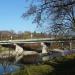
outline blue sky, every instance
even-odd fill
[[[25,0],[0,0],[0,30],[13,30],[17,32],[20,31],[35,31],[36,27],[36,25],[34,24],[32,24],[31,19],[25,19],[25,20],[21,17],[24,12],[25,12],[26,8],[24,7],[27,7],[29,3],[27,3],[29,2],[25,3]]]

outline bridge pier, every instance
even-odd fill
[[[48,49],[47,45],[43,42],[41,42],[42,50],[42,60],[45,61],[49,60],[49,57],[47,53],[48,53]]]
[[[14,52],[13,55],[15,55],[15,59],[16,59],[15,63],[19,61],[23,56],[23,48],[16,44],[14,44],[16,47]]]
[[[46,44],[42,42],[41,43],[42,49],[42,53],[48,53],[47,49],[48,49]]]

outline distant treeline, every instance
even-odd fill
[[[21,31],[17,33],[13,31],[0,31],[0,40],[9,40],[14,39],[12,40],[17,39],[24,39],[37,38],[44,38],[51,37],[51,35],[49,34],[44,33],[40,32],[42,33],[33,32],[25,31],[26,32],[21,32]]]
[[[52,37],[56,38],[60,38],[67,37],[65,38],[70,37],[75,38],[74,34],[73,36],[67,35],[55,35],[52,33],[44,33],[40,32],[40,33],[34,31],[34,32],[27,31],[23,32],[20,31],[16,33],[16,32],[12,30],[10,31],[0,31],[0,40],[9,40],[14,39],[12,40],[17,39],[24,39],[37,38],[54,38]]]

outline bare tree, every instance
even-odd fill
[[[75,0],[33,0],[33,2],[25,13],[23,13],[22,17],[23,15],[23,18],[30,16],[33,16],[33,22],[38,24],[39,25],[43,25],[41,24],[46,23],[46,26],[48,23],[48,27],[49,26],[54,29],[55,29],[56,32],[63,30],[63,28],[68,29],[70,29],[75,30]]]

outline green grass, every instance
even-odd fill
[[[31,65],[29,66],[25,66],[25,69],[17,72],[11,75],[48,75],[49,73],[50,72],[54,69],[49,65]]]

